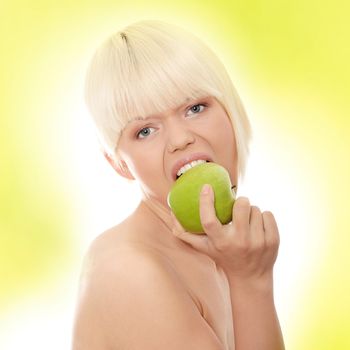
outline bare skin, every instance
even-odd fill
[[[172,235],[170,217],[165,221],[159,219],[150,207],[142,203],[132,215],[120,225],[102,234],[93,244],[87,257],[81,283],[84,287],[80,296],[81,303],[76,326],[74,349],[104,349],[103,344],[107,348],[126,349],[164,349],[162,341],[157,348],[160,335],[164,337],[164,344],[171,341],[174,347],[167,345],[167,349],[233,349],[233,328],[231,312],[231,304],[228,283],[225,275],[213,260]],[[128,274],[127,279],[138,279],[140,274],[147,273],[148,268],[140,263],[149,264],[151,269],[166,269],[166,277],[161,272],[153,282],[140,280],[137,290],[126,288],[127,292],[133,295],[133,301],[138,298],[143,302],[148,303],[151,310],[148,314],[144,313],[143,318],[136,321],[143,310],[128,308],[128,312],[118,315],[117,311],[122,307],[117,301],[114,305],[102,303],[104,299],[114,298],[115,289],[122,288],[119,284],[121,271],[117,268],[110,268],[116,264],[123,264],[124,260],[128,264],[122,267]],[[180,293],[180,301],[183,305],[182,316],[189,323],[198,323],[198,333],[191,342],[190,338],[196,324],[191,324],[191,329],[179,327],[177,318],[159,320],[157,305],[151,305],[153,299],[143,301],[144,297],[142,290],[149,288],[152,282],[155,293],[162,284],[161,278],[166,278],[172,287],[164,292],[172,295],[167,295],[165,299],[169,307],[169,316],[177,314],[178,305],[170,301]],[[159,322],[166,322],[171,329],[171,333],[167,335],[157,323],[157,317]],[[155,325],[150,329],[146,326],[145,333],[150,337],[150,331],[155,339],[144,342],[145,335],[141,330],[146,325]],[[119,324],[137,329],[139,334],[133,334],[130,330],[121,328]],[[179,343],[173,342],[176,333]],[[93,328],[93,332],[86,332],[89,327]],[[129,300],[118,300],[122,304]],[[178,326],[177,332],[173,332]]]
[[[223,350],[283,350],[284,346],[273,300],[273,266],[277,256],[279,238],[277,226],[271,213],[261,213],[257,207],[251,206],[247,198],[238,198],[233,209],[233,224],[223,225],[216,219],[213,207],[213,194],[210,189],[201,193],[201,219],[206,235],[198,236],[183,231],[166,204],[166,197],[171,185],[175,180],[171,174],[174,161],[186,155],[200,151],[211,156],[213,161],[226,167],[234,184],[237,180],[235,140],[224,110],[215,100],[209,97],[207,110],[189,119],[188,109],[177,109],[147,123],[147,138],[136,139],[134,126],[130,125],[120,142],[120,163],[110,162],[119,174],[130,179],[137,179],[145,196],[133,214],[120,224],[99,236],[93,243],[85,260],[73,339],[73,350],[133,349],[154,350],[160,349]],[[219,135],[212,130],[222,130]]]

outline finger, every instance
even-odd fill
[[[264,233],[263,218],[260,209],[256,206],[251,206],[250,213],[250,218],[249,222],[250,226],[250,237],[254,246],[258,248],[263,248],[265,239],[264,237]]]
[[[246,197],[239,197],[235,202],[233,208],[233,224],[237,232],[247,233],[249,230],[250,211],[251,209],[249,199]]]
[[[222,225],[218,219],[216,215],[214,204],[214,192],[211,186],[206,183],[202,188],[200,195],[200,204],[199,206],[201,223],[205,233],[211,238],[214,239],[218,237],[221,233]]]
[[[273,247],[277,249],[279,245],[280,241],[279,232],[277,224],[273,214],[270,211],[266,211],[262,213],[264,230],[265,232],[265,243],[267,247]]]
[[[178,221],[173,212],[171,212],[171,216],[173,223],[172,232],[176,237],[189,244],[194,248],[204,253],[208,252],[207,236],[205,235],[199,235],[187,232],[184,229]]]

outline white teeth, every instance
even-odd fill
[[[186,164],[184,167],[186,172],[188,170],[193,167],[192,166],[191,164]]]
[[[196,160],[189,163],[188,163],[181,167],[177,173],[177,175],[178,177],[185,173],[188,170],[195,166],[207,162],[204,160]]]

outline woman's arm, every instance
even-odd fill
[[[280,350],[284,349],[283,338],[274,303],[272,281],[265,284],[258,281],[251,281],[237,280],[234,278],[229,278],[233,320],[236,350],[246,349],[273,350]]]

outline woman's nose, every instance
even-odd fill
[[[168,150],[169,152],[173,152],[177,150],[181,150],[185,148],[189,145],[193,143],[195,139],[193,132],[180,123],[171,123],[173,124],[167,126],[169,127],[168,134]]]

